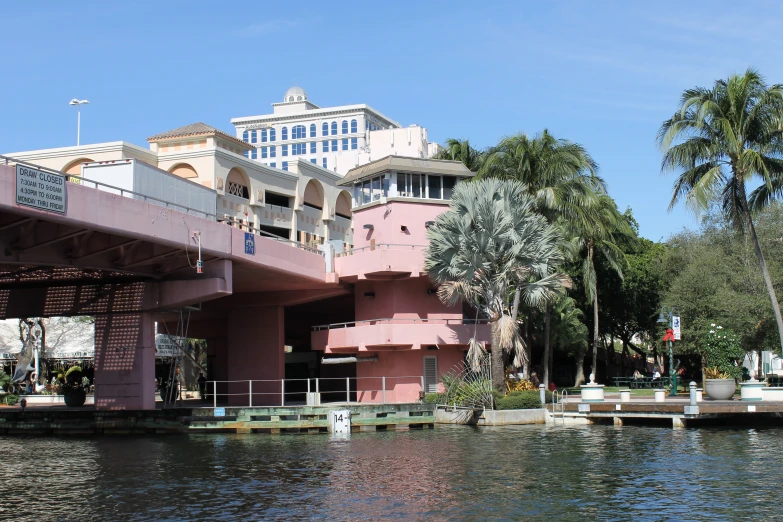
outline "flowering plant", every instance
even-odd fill
[[[716,323],[712,323],[708,332],[704,337],[701,344],[701,353],[704,359],[704,363],[706,368],[714,369],[718,372],[726,375],[730,378],[738,379],[742,377],[742,361],[745,356],[745,352],[736,336],[729,330],[724,328]]]

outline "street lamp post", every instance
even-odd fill
[[[667,336],[668,340],[669,358],[669,368],[671,387],[669,396],[676,396],[678,384],[677,375],[674,365],[673,348],[673,342],[670,336]],[[670,328],[673,328],[673,320],[675,316],[679,316],[679,310],[675,307],[662,306],[657,323],[662,324],[668,323]]]
[[[81,100],[74,98],[69,103],[69,105],[77,107],[77,146],[81,145],[80,144],[80,107],[85,104],[89,104],[89,100]]]

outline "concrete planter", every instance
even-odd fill
[[[539,408],[541,409],[509,410],[485,410],[478,420],[477,425],[482,426],[525,425],[530,424],[546,424],[547,409]]]
[[[741,401],[759,401],[763,400],[762,391],[766,386],[766,382],[761,382],[754,380],[740,383],[741,389]]]
[[[581,398],[582,402],[604,402],[604,385],[602,385],[591,383],[591,384],[580,385],[581,391]]]
[[[706,379],[704,390],[709,398],[715,400],[728,400],[732,398],[736,390],[736,384],[734,379]]]
[[[666,390],[664,389],[655,389],[654,392],[654,398],[655,402],[665,402]]]
[[[783,387],[765,387],[761,389],[761,393],[762,401],[783,401]]]

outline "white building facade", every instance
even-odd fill
[[[395,121],[366,104],[350,105],[322,108],[310,102],[304,90],[299,87],[292,87],[286,93],[282,102],[272,104],[273,114],[235,118],[230,121],[235,126],[237,138],[255,147],[245,153],[246,157],[272,167],[287,170],[292,161],[302,159],[343,176],[351,169],[390,155],[429,158],[437,152],[439,146],[428,142],[426,129],[417,125],[403,128]]]

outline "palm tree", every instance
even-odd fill
[[[732,75],[726,80],[717,80],[711,89],[698,87],[684,91],[680,101],[681,107],[672,117],[664,122],[658,132],[658,140],[663,153],[662,171],[675,170],[682,171],[675,182],[669,210],[683,197],[690,208],[698,214],[703,211],[713,202],[718,202],[725,217],[740,231],[750,235],[775,316],[783,349],[783,317],[755,229],[753,215],[783,193],[783,85],[766,85],[761,75],[753,69],[749,69],[742,75]],[[756,177],[763,183],[748,196],[745,186]]]
[[[598,166],[583,146],[554,136],[546,129],[531,138],[525,133],[505,138],[496,146],[490,149],[483,167],[478,176],[517,180],[524,185],[528,193],[534,197],[537,211],[553,223],[561,223],[577,215],[583,207],[596,204],[598,195],[606,193],[605,183],[597,174]],[[545,353],[549,345],[550,304],[547,303],[545,311]],[[546,386],[549,380],[545,371],[543,382]],[[529,375],[529,368],[525,366],[525,375]],[[528,342],[527,349],[531,349]]]
[[[600,195],[596,204],[592,204],[578,209],[569,219],[561,222],[571,240],[571,252],[574,257],[582,260],[580,272],[588,300],[592,303],[593,313],[593,348],[592,371],[596,374],[597,364],[597,352],[599,337],[598,299],[598,280],[595,267],[597,255],[604,262],[622,278],[622,266],[625,262],[623,252],[618,245],[622,242],[632,240],[634,233],[626,218],[619,212],[613,199],[607,195]],[[577,358],[577,368],[575,385],[579,385],[584,379],[584,351],[582,348]]]
[[[473,172],[478,172],[481,168],[484,162],[486,155],[484,151],[473,148],[470,144],[468,140],[460,140],[451,138],[446,141],[446,147],[442,148],[434,157],[434,159],[443,159],[462,162],[467,168]]]
[[[438,294],[443,303],[453,306],[464,300],[490,319],[492,331],[491,365],[493,388],[503,392],[505,375],[504,352],[512,353],[514,367],[523,366],[526,354],[512,312],[512,295],[518,287],[521,301],[530,306],[538,306],[551,299],[563,283],[563,277],[555,271],[562,260],[559,232],[535,211],[534,201],[520,182],[489,179],[470,183],[460,183],[455,190],[448,211],[440,215],[428,233],[430,242],[425,255],[425,267],[433,281],[439,285]],[[475,362],[481,357],[483,349],[473,338],[469,345],[468,360]]]
[[[545,363],[544,378],[547,385],[551,376],[553,353],[555,347],[575,347],[583,353],[587,346],[588,331],[582,320],[583,316],[582,311],[578,308],[574,299],[563,294],[551,305],[551,351],[544,356]]]

